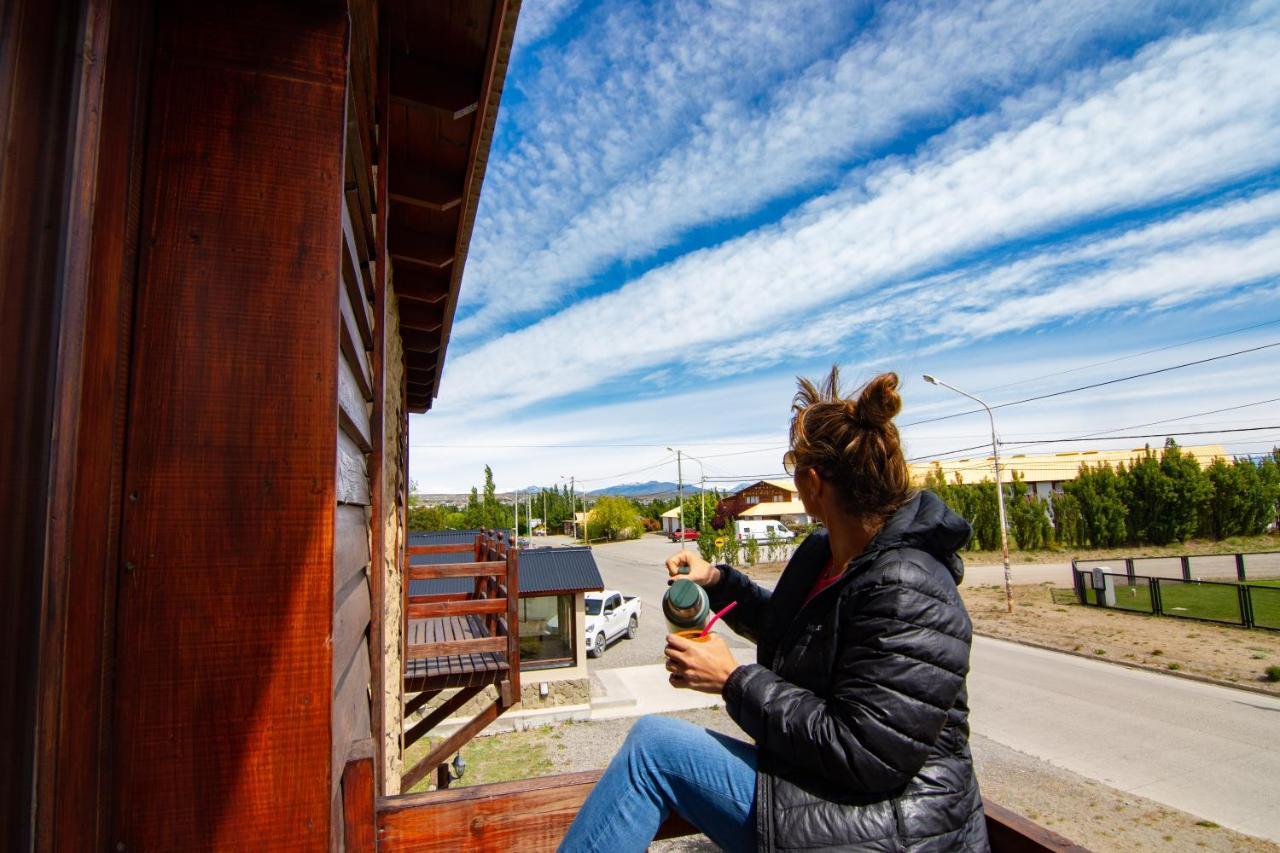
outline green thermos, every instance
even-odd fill
[[[669,586],[662,600],[662,610],[672,632],[702,628],[711,613],[709,599],[704,589],[688,579],[677,579]]]

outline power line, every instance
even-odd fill
[[[1196,360],[1122,377],[998,404],[989,407],[994,410],[1061,396],[1161,374],[1188,367],[1196,366],[1237,356],[1256,352],[1280,346],[1280,342],[1273,342],[1255,347]],[[985,410],[978,408],[952,414],[925,419],[902,425],[901,429],[982,412]]]
[[[1198,435],[1215,435],[1232,433],[1280,430],[1280,423],[1266,426],[1247,427],[1192,431],[1167,432],[1144,434],[1134,434],[1103,436],[1065,437],[1007,444],[1001,442],[1002,447],[1011,448],[1024,447],[1037,445],[1087,441],[1101,441],[1158,438]],[[907,459],[908,463],[924,459],[938,460],[938,456],[923,456]],[[965,449],[972,450],[990,447],[990,442]],[[958,449],[947,453],[962,452]]]
[[[1040,380],[1069,374],[1093,368],[1130,360],[1165,351],[1258,329],[1280,324],[1280,318],[1254,325],[1176,343],[1141,352],[1097,362],[1066,370],[1020,380],[1006,384],[979,389],[979,393],[1000,390]]]
[[[1233,406],[1120,427],[1115,427],[1097,432],[1067,438],[1038,441],[1000,442],[1002,446],[1011,447],[1027,446],[1035,444],[1052,443],[1059,441],[1073,441],[1085,439],[1104,440],[1105,433],[1139,428],[1242,409],[1280,401],[1279,397]],[[988,441],[980,444],[909,458],[908,463],[923,459],[938,459],[955,454],[984,448],[990,445]]]

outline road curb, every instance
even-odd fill
[[[982,637],[1110,664],[1132,669],[1144,671],[1241,691],[1280,700],[1280,692],[1275,692],[1260,688],[1192,673],[1170,670],[1134,662],[1117,660],[1112,658],[1064,649],[1035,641],[1009,638],[974,630],[974,635]]]

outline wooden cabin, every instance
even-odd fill
[[[0,850],[552,849],[596,777],[590,774],[400,796],[405,781],[427,774],[519,696],[518,559],[498,534],[438,547],[447,559],[409,567],[405,533],[408,412],[426,412],[436,397],[520,2],[512,0],[9,0],[1,6],[0,325],[0,509],[5,517],[0,598]],[[494,686],[497,699],[414,767],[403,767],[405,742],[422,736],[476,686]],[[459,601],[412,601],[407,581],[467,577],[471,592]],[[407,638],[408,621],[426,625],[419,641]]]

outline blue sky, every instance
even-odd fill
[[[796,374],[817,375],[838,362],[852,384],[890,368],[904,378],[902,424],[969,409],[967,401],[919,380],[928,371],[995,404],[1280,341],[1280,3],[956,2],[924,3],[526,0],[521,15],[438,401],[428,415],[411,417],[411,474],[423,492],[464,491],[492,464],[500,489],[552,483],[570,473],[594,489],[611,483],[676,478],[668,445],[697,456],[708,478],[742,479],[778,472]],[[1277,348],[999,411],[998,426],[1007,442],[1159,430],[1208,430],[1280,424]],[[972,415],[904,428],[909,456],[932,455],[979,443],[987,430],[985,416]],[[1280,430],[1180,438],[1248,454],[1280,442]]]

